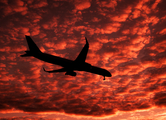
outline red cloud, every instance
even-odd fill
[[[0,63],[0,67],[3,68],[1,67],[6,67],[6,65],[2,63]]]
[[[31,34],[33,36],[38,35],[40,32],[40,26],[38,26],[34,27],[31,31],[32,31]]]
[[[83,10],[88,8],[92,5],[91,4],[89,0],[85,0],[83,1],[79,0],[75,2],[75,6],[77,10]]]
[[[0,73],[1,71],[0,79],[1,111],[16,109],[20,110],[24,112],[35,113],[54,112],[87,116],[97,116],[99,117],[111,115],[118,116],[122,113],[129,114],[129,112],[125,113],[121,111],[130,111],[130,112],[142,110],[147,111],[154,106],[166,108],[165,102],[166,68],[166,53],[165,30],[164,26],[165,22],[164,6],[163,1],[138,0],[138,2],[116,1],[115,0],[98,2],[90,1],[78,1],[74,2],[60,1],[32,1],[24,2],[19,0],[15,1],[3,2],[4,6],[2,8],[4,15],[2,18],[2,25],[0,30],[1,34],[0,39],[1,46],[0,50],[1,54]],[[102,76],[84,72],[78,72],[76,77],[64,75],[66,73],[47,73],[43,71],[42,66],[49,70],[58,69],[62,67],[40,61],[32,57],[20,57],[28,48],[26,41],[24,37],[25,34],[34,37],[34,40],[41,50],[47,53],[69,59],[74,60],[81,50],[85,43],[84,37],[87,37],[89,44],[89,50],[86,61],[91,64],[106,69],[111,72],[112,76],[104,81]],[[20,12],[23,14],[16,14]],[[54,5],[58,3],[56,7]]]
[[[153,99],[156,105],[159,106],[166,106],[165,100],[166,102],[166,96],[165,98],[166,94],[163,90],[163,92],[160,92],[156,93]]]
[[[131,30],[127,29],[121,32],[124,34],[129,34],[131,32],[129,31]]]
[[[133,14],[132,12],[133,16],[132,15],[133,19],[140,17],[141,13],[141,11],[136,9],[137,10],[134,10]]]
[[[159,33],[163,35],[166,34],[166,28],[162,30],[159,32]]]
[[[3,12],[5,16],[11,13],[12,12],[12,8],[8,6],[7,6],[3,8]]]
[[[0,2],[7,5],[8,3],[8,1],[7,0],[4,0],[0,1]]]
[[[22,15],[25,15],[26,14],[28,9],[25,5],[23,1],[19,0],[14,0],[16,1],[12,1],[6,2],[5,6],[3,8],[3,12],[5,16],[15,12],[21,12]]]
[[[56,50],[61,50],[65,49],[67,44],[66,43],[65,41],[62,41],[56,44],[49,42],[45,43],[45,46],[49,47],[50,49],[50,47],[55,49]]]
[[[160,0],[156,0],[154,4],[153,4],[151,8],[154,9],[156,9],[157,5],[162,1]]]
[[[53,28],[57,27],[58,23],[57,24],[58,20],[57,19],[59,18],[56,17],[54,17],[50,20],[48,20],[50,21],[42,25],[44,29],[49,29],[47,30],[51,29],[55,29]]]
[[[23,11],[26,11],[27,9],[27,7],[19,7],[12,9],[16,12],[24,12],[23,14],[24,14],[28,13]]]
[[[113,0],[109,1],[102,1],[97,3],[102,7],[113,8],[114,10],[117,5],[117,1],[116,0]]]
[[[104,29],[101,29],[101,33],[104,34],[110,34],[114,32],[117,32],[119,29],[121,25],[120,23],[115,23],[111,24],[113,23],[109,23],[105,25]]]
[[[141,9],[143,5],[149,1],[150,0],[139,0],[138,4],[134,7],[137,9]]]
[[[36,8],[46,7],[48,5],[47,0],[41,0],[39,1],[35,1],[33,5],[31,5],[31,7]]]
[[[141,23],[145,24],[152,23],[152,25],[154,25],[158,23],[159,22],[159,18],[154,16],[150,16],[152,17],[145,17],[146,19]]]
[[[128,14],[123,14],[123,15],[112,17],[114,18],[110,18],[114,21],[121,22],[127,21],[125,20],[128,18]]]
[[[127,7],[129,8],[124,9],[123,13],[120,14],[116,16],[111,17],[111,20],[114,21],[118,22],[122,22],[126,21],[127,17],[128,18],[131,11],[131,7]]]

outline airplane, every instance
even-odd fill
[[[112,76],[110,72],[102,68],[97,67],[90,64],[86,62],[85,62],[89,47],[89,44],[87,39],[85,36],[86,43],[76,59],[75,60],[71,60],[64,58],[60,58],[62,57],[55,56],[45,53],[41,52],[40,50],[31,38],[30,36],[26,36],[25,34],[26,39],[28,44],[29,50],[25,51],[26,53],[22,55],[19,56],[23,57],[27,57],[32,56],[40,60],[50,63],[62,66],[63,68],[55,70],[49,71],[45,70],[44,66],[43,69],[44,71],[49,73],[60,72],[66,72],[65,75],[76,76],[76,72],[74,71],[84,71],[100,75],[102,75],[104,77],[103,81],[104,79],[105,81],[105,76],[110,77]]]

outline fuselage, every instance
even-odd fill
[[[39,52],[41,53],[34,53],[32,56],[43,61],[54,64],[59,65],[65,68],[70,70],[85,71],[101,75],[110,77],[111,76],[110,72],[102,68],[97,67],[93,66],[86,62],[78,63],[75,61],[64,58],[63,58],[56,56],[45,53]]]

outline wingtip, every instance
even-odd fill
[[[88,41],[86,37],[85,38],[87,44],[88,42]]]

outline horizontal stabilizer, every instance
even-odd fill
[[[26,53],[22,55],[19,56],[23,57],[32,56],[31,52],[29,51],[25,51]]]
[[[24,54],[19,56],[23,57],[32,56],[28,54]]]

